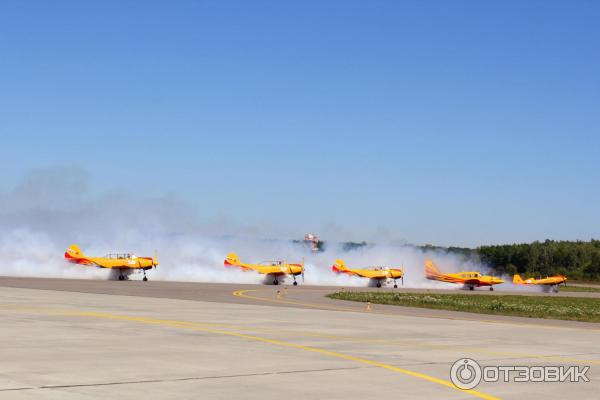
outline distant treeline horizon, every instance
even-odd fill
[[[480,246],[476,248],[448,247],[429,245],[416,245],[416,247],[424,251],[441,251],[460,256],[466,261],[472,261],[481,263],[490,267],[499,275],[505,274],[509,275],[520,274],[526,277],[544,277],[554,275],[564,275],[573,280],[600,280],[600,240],[594,239],[587,241],[557,241],[548,239],[542,242],[522,243]],[[366,242],[346,242],[342,243],[344,250],[350,251],[370,244]],[[319,242],[318,247],[323,250],[326,246],[326,242]]]

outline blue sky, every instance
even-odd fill
[[[151,197],[170,192],[191,204],[201,218],[225,217],[241,224],[263,226],[263,234],[297,237],[310,230],[340,240],[406,240],[410,242],[474,246],[489,243],[600,237],[600,24],[600,4],[592,1],[540,1],[474,1],[251,1],[99,1],[2,1],[0,9],[0,176],[7,191],[32,169],[62,166],[81,168],[88,172],[90,183],[98,192],[116,188]]]

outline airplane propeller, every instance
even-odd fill
[[[402,269],[402,273],[401,280],[403,286],[404,284],[404,266],[402,263],[401,271]]]
[[[153,266],[156,270],[158,262],[157,261],[157,250],[154,250],[153,265]]]

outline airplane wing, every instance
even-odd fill
[[[287,267],[283,266],[258,266],[254,269],[258,272],[262,274],[269,275],[285,275],[289,272]]]
[[[387,278],[387,275],[385,271],[369,270],[353,270],[353,273],[359,276],[371,279],[382,279]]]
[[[567,279],[563,279],[559,277],[547,277],[549,278],[544,278],[536,280],[534,280],[534,284],[549,285],[556,285],[561,283],[565,281]]]
[[[120,269],[125,268],[135,268],[135,265],[128,265],[121,263],[116,263],[105,260],[101,258],[88,258],[83,261],[77,261],[78,264],[94,266],[101,268],[111,269],[116,268]]]
[[[480,286],[482,285],[482,281],[478,279],[466,279],[462,282],[466,285],[471,285]]]

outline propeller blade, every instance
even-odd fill
[[[403,286],[404,284],[404,266],[402,262],[402,269],[401,267],[402,272],[401,281]]]

